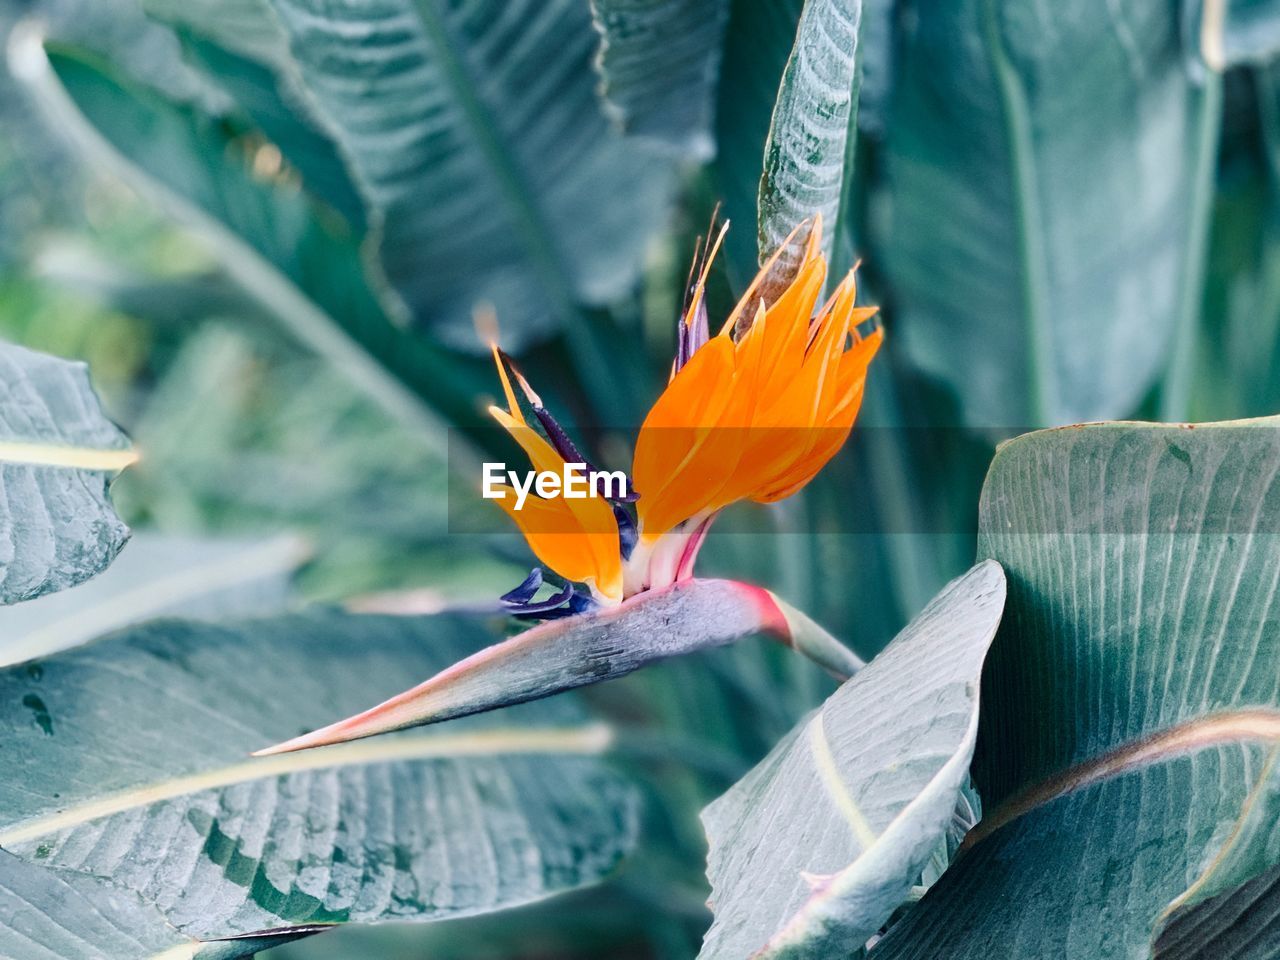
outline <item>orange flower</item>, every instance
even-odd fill
[[[597,598],[609,602],[687,578],[711,520],[723,508],[744,498],[767,504],[790,495],[805,486],[845,443],[861,404],[867,370],[883,338],[879,328],[862,337],[857,328],[877,310],[857,306],[853,271],[841,280],[827,301],[815,310],[826,277],[821,218],[815,218],[794,277],[767,305],[758,293],[780,254],[764,266],[715,337],[709,336],[705,294],[706,277],[724,234],[724,228],[702,259],[678,333],[679,345],[670,381],[646,417],[636,444],[632,475],[637,493],[635,530],[629,529],[629,514],[599,498],[582,501],[540,501],[533,518],[503,502],[541,560],[566,579],[593,584]],[[540,469],[561,469],[565,460],[519,416],[507,374],[501,371],[511,413],[492,410]],[[625,536],[619,541],[617,526],[600,530],[606,514],[622,523]],[[627,555],[620,559],[616,550],[625,541]]]
[[[515,491],[508,485],[503,485],[498,502],[517,524],[537,558],[569,581],[585,583],[601,601],[616,603],[622,599],[622,562],[618,527],[611,507],[603,498],[594,496],[583,499],[561,497],[545,498],[531,494],[517,510]],[[563,474],[567,460],[528,424],[517,402],[500,353],[495,345],[493,352],[501,378],[508,409],[491,406],[489,412],[521,446],[536,470]],[[521,377],[521,386],[536,399]]]

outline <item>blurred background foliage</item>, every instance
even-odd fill
[[[790,220],[826,206],[835,269],[862,257],[863,300],[883,305],[888,337],[854,441],[807,491],[771,510],[736,507],[711,536],[702,570],[765,583],[870,656],[972,556],[978,489],[995,441],[1025,429],[1089,418],[1225,419],[1278,412],[1280,396],[1280,71],[1270,60],[1277,37],[1259,3],[1221,30],[1222,63],[1206,63],[1199,4],[1129,3],[1111,23],[1091,3],[993,4],[866,0],[851,27],[836,4],[797,0],[470,2],[320,4],[297,0],[0,0],[8,68],[0,78],[0,337],[88,364],[107,407],[143,455],[112,489],[122,516],[142,535],[221,538],[300,534],[308,546],[289,600],[422,611],[491,597],[517,582],[530,562],[514,535],[450,536],[448,471],[467,471],[492,441],[482,410],[497,388],[471,317],[479,303],[494,307],[501,336],[549,403],[608,464],[626,465],[630,439],[665,377],[688,258],[716,203],[734,223],[712,285],[713,313],[727,309]],[[279,958],[691,957],[708,922],[699,809],[736,779],[832,687],[814,668],[783,651],[753,646],[685,659],[588,692],[594,707],[626,730],[638,776],[650,795],[641,850],[609,885],[510,914],[418,927],[343,931],[280,948]],[[842,29],[858,34],[860,96],[818,52]],[[789,138],[794,117],[818,119]]]

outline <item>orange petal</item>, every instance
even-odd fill
[[[513,519],[540,560],[567,580],[591,584],[608,599],[621,599],[622,585],[619,533],[611,505],[601,497],[543,499],[530,494],[520,510],[515,510],[515,492],[507,488],[499,504]],[[493,405],[488,411],[521,446],[536,471],[554,473],[562,476],[566,462],[544,438],[528,425],[517,403],[514,391],[498,348],[494,345],[493,349],[509,411]]]
[[[530,494],[519,511],[515,508],[516,494],[507,486],[498,502],[520,529],[531,549],[541,562],[567,580],[593,585],[604,597],[620,601],[622,592],[622,570],[618,533],[611,507],[598,497],[583,500],[543,499]]]
[[[637,503],[638,517],[645,540],[652,540],[703,508],[734,466],[724,458],[732,453],[725,448],[731,432],[718,429],[734,393],[734,344],[727,335],[717,335],[704,345],[671,381],[648,414],[637,439],[632,476],[640,498]]]
[[[863,396],[861,384],[847,407],[849,414],[847,422],[841,425],[828,425],[817,432],[817,442],[787,473],[777,478],[773,487],[754,498],[757,502],[766,503],[775,502],[793,494],[810,482],[844,445],[850,433]]]
[[[834,388],[830,400],[825,403],[821,418],[809,432],[813,444],[796,458],[792,466],[778,476],[753,499],[767,503],[785,498],[805,486],[835,455],[845,443],[854,423],[863,398],[867,367],[882,341],[882,332],[878,330],[866,338],[855,343],[853,348],[840,355],[834,374]]]

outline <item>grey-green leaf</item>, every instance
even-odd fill
[[[128,539],[128,530],[115,513],[108,498],[108,481],[132,459],[127,438],[103,413],[84,364],[66,361],[0,342],[0,604],[14,603],[81,583],[107,567]]]
[[[363,234],[366,220],[364,206],[345,163],[332,140],[321,131],[311,116],[301,94],[294,89],[290,75],[284,67],[274,69],[233,52],[194,33],[183,31],[180,35],[187,60],[204,71],[212,81],[226,91],[297,170],[309,192],[343,216],[355,235]],[[269,9],[265,15],[275,19]]]
[[[148,14],[168,24],[197,33],[242,56],[248,57],[261,63],[281,66],[285,63],[287,43],[283,31],[266,0],[142,0],[142,6]]]
[[[109,569],[85,584],[0,610],[0,666],[49,655],[86,642],[105,633],[164,614],[214,619],[282,612],[290,596],[289,576],[310,554],[310,546],[299,537],[287,534],[265,539],[226,538],[203,539],[146,532],[132,538]]]
[[[223,269],[282,324],[400,420],[420,430],[438,429],[437,413],[457,425],[472,426],[478,418],[474,397],[481,384],[479,370],[425,338],[399,328],[388,319],[366,277],[356,236],[329,217],[305,191],[255,174],[256,131],[172,100],[153,89],[142,87],[86,52],[57,47],[46,56],[38,36],[29,35],[11,44],[10,61],[38,100],[95,167],[115,172],[202,238]]]
[[[871,953],[873,960],[979,958],[1007,949],[1026,959],[1090,960],[1107,955],[1144,958],[1167,948],[1169,956],[1246,957],[1232,951],[1248,940],[1266,944],[1269,927],[1261,910],[1225,924],[1234,931],[1226,941],[1212,933],[1236,905],[1267,893],[1271,881],[1251,882],[1280,866],[1280,646],[1275,629],[1280,601],[1280,418],[1194,426],[1112,423],[1038,432],[1010,442],[997,452],[982,496],[979,553],[1000,560],[1009,575],[1008,609],[984,673],[981,725],[973,772],[989,813],[966,841],[968,849],[913,911]],[[1187,917],[1208,922],[1193,935]]]
[[[433,671],[492,638],[479,622],[458,617],[391,618],[321,612],[221,626],[167,620],[139,627],[70,652],[0,672],[0,731],[7,746],[0,767],[0,846],[32,863],[92,875],[140,895],[184,935],[203,941],[322,922],[440,919],[502,909],[596,881],[612,869],[634,841],[636,796],[630,784],[599,759],[611,739],[609,728],[589,723],[566,698],[458,723],[437,733],[404,736],[264,761],[249,759],[248,751],[397,690],[404,675]]]
[[[967,775],[977,731],[979,677],[1003,610],[1006,581],[999,565],[988,560],[951,583],[875,660],[837,691],[737,785],[703,812],[710,848],[708,865],[715,919],[699,956],[708,960],[753,957],[824,958],[854,954],[902,902],[945,834]]]
[[[471,314],[479,303],[496,309],[507,343],[569,321],[580,304],[603,305],[630,289],[651,234],[664,221],[671,166],[640,143],[625,140],[609,127],[597,99],[591,62],[597,38],[584,0],[471,0],[464,2],[272,0],[286,30],[303,87],[348,159],[381,230],[377,245],[380,262],[393,288],[417,320],[459,343],[476,346]]]
[[[7,960],[195,960],[234,960],[255,956],[258,952],[328,928],[319,926],[204,943],[185,935],[166,923],[160,911],[134,892],[123,890],[109,881],[73,871],[35,865],[0,850],[0,947],[0,958]]]
[[[707,160],[716,153],[712,130],[715,94],[730,0],[590,0],[595,26],[602,38],[594,63],[600,76],[600,93],[614,119],[627,134],[652,139],[694,159]]]
[[[956,392],[969,423],[997,427],[1050,425],[1131,415],[1164,370],[1173,340],[1184,336],[1197,309],[1220,105],[1216,78],[1201,90],[1186,68],[1178,7],[1163,0],[1142,0],[1106,10],[1080,0],[1060,2],[965,0],[941,8],[909,2],[896,57],[886,160],[886,233],[877,239],[897,307],[895,331],[917,364]]]
[[[838,232],[845,228],[840,216],[852,175],[858,101],[857,48],[862,12],[862,0],[812,0],[804,5],[793,47],[782,76],[766,146],[758,199],[759,244],[762,260],[780,246],[800,221],[819,213],[827,223],[824,250],[830,257]],[[779,264],[787,276],[791,275],[792,260],[785,254]]]

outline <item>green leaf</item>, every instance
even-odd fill
[[[837,245],[842,251],[835,268],[842,271],[852,265],[851,244],[844,215],[849,204],[855,146],[858,93],[857,48],[862,12],[862,0],[812,0],[804,5],[793,47],[782,76],[765,147],[764,166],[758,193],[758,235],[761,262],[782,245],[799,222],[818,214],[827,221],[824,251],[830,256]],[[783,274],[789,278],[804,237],[797,237],[797,244],[778,262]]]
[[[0,729],[7,747],[0,764],[0,847],[33,863],[97,877],[140,895],[182,933],[202,941],[322,922],[366,922],[385,919],[434,920],[501,909],[597,881],[612,869],[634,841],[636,796],[626,780],[600,762],[612,736],[608,727],[588,723],[566,698],[451,726],[444,733],[405,736],[268,760],[249,759],[249,751],[394,691],[406,674],[435,670],[491,639],[476,620],[447,616],[402,619],[323,612],[219,626],[169,620],[138,627],[83,648],[0,672]],[[42,905],[56,919],[57,902]]]
[[[889,106],[892,89],[894,23],[897,7],[895,0],[863,0],[863,19],[859,38],[861,71],[857,122],[861,131],[877,139],[882,139],[887,130]]]
[[[1153,941],[1190,943],[1184,911],[1245,896],[1236,889],[1280,864],[1279,817],[1280,647],[1275,629],[1280,571],[1280,418],[1193,426],[1113,423],[1033,433],[1002,446],[993,463],[982,498],[979,555],[997,558],[1009,575],[1008,609],[984,673],[981,725],[973,773],[989,814],[965,842],[967,850],[920,903],[871,953],[872,958],[978,958],[1006,948],[1021,957],[1091,960],[1100,956],[1149,957]],[[1255,955],[1235,952],[1244,939],[1268,937],[1263,913],[1238,921],[1247,935],[1189,955],[1215,959]],[[1213,942],[1213,925],[1198,930]]]
[[[142,0],[142,5],[147,14],[167,24],[193,31],[228,50],[263,64],[283,65],[286,58],[286,41],[284,33],[266,0]]]
[[[90,384],[87,367],[0,342],[0,605],[25,600],[82,583],[108,566],[130,535],[111,507],[107,492],[110,478],[135,459],[125,436],[107,419]]]
[[[210,84],[223,89],[248,116],[302,176],[309,191],[341,214],[359,234],[366,226],[364,205],[337,145],[317,121],[300,86],[288,52],[288,37],[267,0],[142,0],[146,13],[172,27],[180,40],[185,60],[205,74]]]
[[[164,614],[216,618],[281,612],[289,598],[288,577],[310,554],[307,542],[287,534],[268,539],[201,539],[144,532],[132,539],[109,569],[89,582],[0,611],[4,631],[0,644],[0,666],[44,656],[79,645],[105,633]]]
[[[298,932],[203,945],[166,924],[160,911],[136,894],[122,890],[107,881],[71,871],[35,866],[0,850],[0,911],[6,919],[0,926],[0,957],[25,960],[196,960],[235,960],[306,934]],[[56,915],[48,907],[57,904]]]
[[[92,163],[117,174],[206,240],[210,252],[236,281],[306,345],[332,361],[337,369],[402,421],[422,430],[437,430],[439,414],[458,425],[475,425],[480,418],[473,398],[490,375],[487,367],[454,355],[390,322],[366,280],[357,238],[321,211],[308,195],[286,180],[255,174],[254,161],[263,144],[257,131],[179,103],[128,80],[123,74],[82,51],[59,47],[45,55],[38,36],[27,34],[12,43],[11,63],[52,119],[68,134]]]
[[[946,832],[967,774],[977,732],[979,676],[1003,609],[1005,585],[1000,565],[987,561],[951,583],[873,662],[831,696],[817,712],[800,724],[759,766],[703,812],[710,847],[708,866],[715,919],[699,956],[705,958],[848,956],[861,948],[902,902]]]
[[[908,10],[898,52],[886,154],[887,226],[877,241],[896,304],[895,332],[918,365],[956,392],[969,424],[999,427],[1064,423],[1129,415],[1147,395],[1169,361],[1172,341],[1178,355],[1165,409],[1171,419],[1184,417],[1186,338],[1197,311],[1220,108],[1216,75],[1199,87],[1186,68],[1177,10],[1162,0],[1142,0],[1108,16],[1087,3],[967,0],[939,10]]]
[[[1198,368],[1191,418],[1201,420],[1268,415],[1280,409],[1280,193],[1280,63],[1237,73],[1225,101],[1231,106],[1224,121],[1222,171],[1215,191],[1213,226],[1196,359]]]
[[[1191,908],[1178,911],[1161,930],[1154,947],[1153,960],[1263,960],[1280,950],[1280,933],[1270,924],[1260,930],[1259,916],[1274,916],[1280,901],[1280,868],[1274,868],[1232,890],[1212,897]]]
[[[287,33],[302,86],[344,152],[380,230],[376,245],[385,275],[415,319],[455,342],[476,346],[472,312],[482,302],[495,308],[506,343],[551,330],[572,319],[580,304],[605,305],[632,288],[646,244],[664,220],[671,166],[635,141],[626,141],[610,129],[596,98],[591,60],[597,38],[583,0],[545,0],[515,4],[482,0],[450,5],[436,0],[381,0],[377,3],[272,0]]]
[[[310,193],[328,204],[345,219],[356,234],[362,234],[365,228],[364,206],[344,161],[333,142],[312,119],[302,100],[302,95],[290,86],[287,73],[278,72],[191,33],[183,31],[180,35],[187,59],[206,73],[211,81],[227,91],[261,131],[282,153],[284,158],[297,169]]]
[[[590,0],[595,26],[602,38],[595,62],[601,78],[600,91],[613,117],[627,134],[653,139],[697,160],[707,160],[716,153],[712,132],[714,98],[729,7],[729,0]]]

